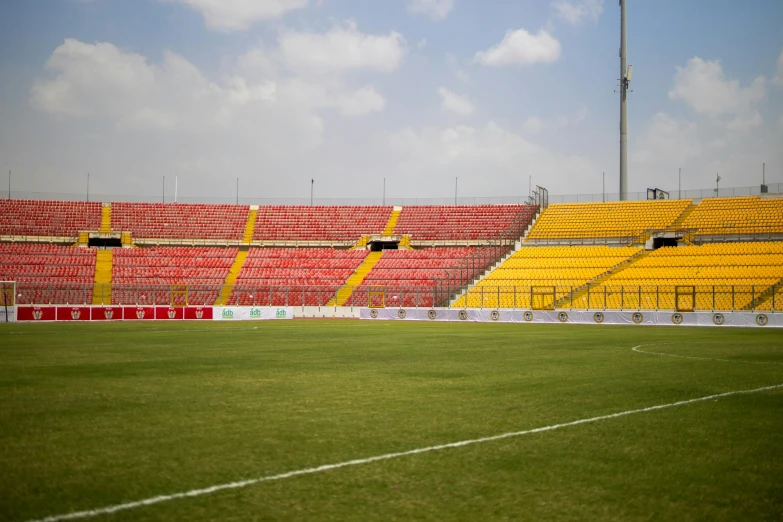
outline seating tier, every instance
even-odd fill
[[[721,198],[705,199],[697,206],[684,222],[682,227],[686,229],[697,229],[701,235],[718,234],[738,234],[783,233],[783,198],[761,198],[757,196],[749,197]]]
[[[168,204],[158,203],[112,203],[112,227],[113,231],[130,232],[134,238],[155,239],[179,239],[242,240],[249,213],[249,206],[245,205]]]
[[[531,205],[457,205],[453,206],[404,206],[394,229],[396,235],[410,235],[413,240],[473,240],[494,238],[516,222],[520,222],[523,232],[536,213],[539,207]]]
[[[76,238],[80,231],[99,230],[101,221],[101,203],[93,202],[78,202],[34,200],[1,199],[0,204],[0,235],[27,236],[62,237]]]
[[[394,208],[386,206],[261,206],[257,214],[253,238],[257,240],[279,240],[302,241],[318,240],[325,241],[355,241],[363,235],[381,234]]]

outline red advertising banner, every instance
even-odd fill
[[[180,307],[155,307],[155,319],[160,320],[180,320],[184,318],[184,308]]]
[[[210,307],[189,307],[185,309],[185,313],[184,318],[190,320],[212,320],[213,316],[213,309]]]
[[[19,306],[17,309],[17,321],[56,321],[56,307],[50,307],[24,306]]]
[[[57,321],[86,321],[90,320],[90,307],[75,307],[68,306],[64,307],[57,307],[56,318]]]
[[[152,307],[123,307],[123,316],[124,320],[151,320],[155,319],[155,309]]]
[[[91,307],[91,320],[96,321],[102,321],[123,320],[123,311],[121,307]]]

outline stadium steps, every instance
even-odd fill
[[[414,249],[411,245],[411,237],[408,235],[404,236],[402,236],[398,245],[398,249],[403,250],[414,250]]]
[[[360,239],[349,249],[351,250],[366,249],[366,247],[369,242],[369,240],[371,236],[367,235],[364,235],[360,237]]]
[[[610,278],[618,274],[628,268],[636,262],[645,257],[650,253],[642,248],[641,250],[629,258],[616,265],[587,283],[574,290],[571,296],[564,297],[555,303],[555,308],[571,308],[573,302],[577,301],[582,298],[587,296],[589,288],[598,287],[606,282]]]
[[[768,302],[771,302],[773,295],[776,289],[780,287],[783,283],[783,279],[782,279],[765,290],[759,297],[751,301],[748,305],[743,308],[743,310],[748,311],[754,310],[764,307],[762,306]],[[778,304],[776,301],[775,305],[777,308]],[[771,306],[769,310],[772,310]]]
[[[96,259],[92,305],[112,304],[112,291],[111,287],[113,264],[113,254],[112,250],[98,250]]]
[[[327,304],[327,306],[343,306],[348,300],[353,293],[353,289],[359,287],[369,273],[382,257],[383,251],[379,252],[370,252],[363,262],[347,280],[343,286],[338,290],[335,296]]]
[[[132,235],[130,232],[124,232],[122,233],[121,234],[121,243],[123,247],[131,247],[135,248],[137,246],[133,244]]]
[[[110,203],[104,203],[102,207],[101,218],[101,223],[100,227],[99,232],[108,234],[112,232],[111,223],[112,212]]]
[[[522,248],[535,248],[535,246],[525,245],[528,235],[542,212],[540,209],[533,218],[520,239],[515,242],[514,247],[503,257],[493,265],[489,267],[479,276],[466,286],[449,301],[449,308],[464,308],[465,298],[470,290],[491,274],[492,272],[503,264]]]
[[[244,244],[250,244],[253,240],[254,230],[258,212],[258,206],[253,204],[250,208],[246,224],[242,242]]]
[[[386,225],[382,234],[384,236],[390,236],[394,234],[394,230],[398,220],[402,211],[402,206],[395,206]]]
[[[221,289],[220,295],[215,303],[216,306],[225,306],[228,302],[239,274],[249,254],[249,247],[240,247],[240,248]],[[252,238],[252,233],[250,237]]]
[[[87,247],[89,243],[89,232],[79,232],[77,243],[73,246],[83,247]]]
[[[671,226],[667,228],[667,231],[679,231],[684,223],[692,213],[696,209],[698,205],[693,203],[689,205]],[[683,236],[682,241],[683,243],[689,246],[693,246],[692,238],[694,234],[687,233]]]

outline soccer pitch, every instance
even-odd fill
[[[82,512],[87,520],[736,520],[780,520],[783,514],[783,336],[779,330],[712,328],[330,321],[267,322],[259,323],[1,324],[0,330],[0,520],[24,521]]]

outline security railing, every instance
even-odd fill
[[[733,311],[783,311],[783,283],[772,285],[661,285],[501,286],[477,285],[453,302],[452,308],[517,309],[617,310]],[[238,306],[334,306],[332,299],[341,287],[337,285],[310,286],[306,285],[255,285],[241,284],[232,286],[216,285],[74,284],[17,283],[15,304],[24,305],[211,306],[215,305]],[[352,293],[344,306],[360,307],[373,306],[427,308],[449,306],[449,302],[464,285],[449,286],[424,281],[416,285],[405,284],[379,286],[363,285],[351,288]]]

